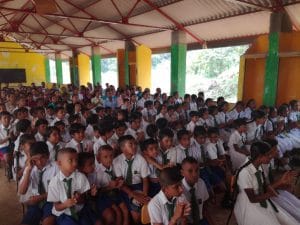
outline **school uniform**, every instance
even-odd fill
[[[257,125],[255,121],[252,122],[247,124],[247,141],[257,141],[261,140],[261,138],[263,134],[262,125]]]
[[[85,132],[85,136],[88,140],[93,141],[94,135],[94,130],[92,125],[90,123],[86,128]]]
[[[247,106],[243,112],[243,117],[247,119],[247,120],[251,120],[252,119],[252,115],[251,115],[253,110],[250,108],[248,107]]]
[[[66,118],[62,119],[60,119],[56,117],[51,121],[50,125],[53,126],[54,126],[56,122],[63,121],[66,127],[69,126],[69,123],[67,119]]]
[[[100,147],[104,145],[107,145],[107,141],[106,143],[100,136],[95,143],[93,145],[93,151],[95,155],[97,155]]]
[[[170,224],[169,223],[169,222],[174,214],[175,209],[177,200],[178,201],[186,201],[185,197],[186,196],[182,195],[181,196],[176,198],[177,197],[172,198],[172,200],[168,200],[166,196],[163,191],[160,191],[159,193],[152,198],[148,205],[148,211],[150,219],[151,224],[157,224],[155,223],[166,225]]]
[[[187,130],[191,133],[193,133],[196,126],[196,123],[194,121],[190,121],[186,126],[186,130]]]
[[[137,139],[137,133],[144,132],[143,129],[141,129],[135,130],[130,127],[125,131],[125,135],[130,135],[136,139]]]
[[[64,133],[60,132],[60,136],[61,136],[63,142],[65,143],[69,142],[72,138],[70,134],[68,133],[70,132],[65,131]]]
[[[239,112],[235,109],[233,109],[233,110],[226,113],[226,114],[228,118],[228,120],[234,120],[242,118],[244,118],[244,114],[241,110],[241,112]]]
[[[215,115],[209,115],[208,119],[206,120],[207,122],[207,126],[210,127],[218,127],[218,123]]]
[[[135,154],[132,158],[131,160],[127,160],[127,159],[124,154],[122,154],[118,156],[113,160],[113,170],[116,176],[116,177],[120,177],[124,178],[125,182],[129,188],[133,189],[131,190],[141,191],[143,190],[143,186],[142,179],[147,178],[150,174],[150,173],[147,162],[146,161],[140,154]],[[127,194],[123,193],[122,195],[128,208],[135,211],[139,211],[140,209],[139,207],[135,207],[137,206],[131,202]]]
[[[46,114],[46,120],[49,122],[47,123],[51,125],[53,121],[55,118],[55,116],[53,115]]]
[[[21,132],[20,132],[18,137],[17,138],[14,143],[14,152],[15,152],[19,151],[20,143],[20,137],[25,133]]]
[[[144,103],[149,99],[146,99],[142,97],[142,98],[137,101],[137,107],[144,108]]]
[[[165,115],[161,113],[157,114],[159,115],[156,115],[155,120],[156,121],[161,118],[165,118]]]
[[[92,143],[86,139],[83,139],[79,144],[73,137],[70,142],[69,142],[64,146],[67,148],[73,148],[78,152],[76,153],[85,152],[91,152],[92,150]]]
[[[209,195],[204,181],[200,178],[198,180],[196,184],[192,187],[188,184],[185,178],[183,178],[182,183],[183,189],[183,193],[185,197],[190,203],[192,209],[190,214],[188,217],[188,223],[198,225],[208,225],[208,223],[204,217],[203,216],[203,208],[204,202],[208,200],[209,199]]]
[[[223,124],[227,124],[227,123],[229,119],[227,113],[223,112],[219,112],[215,117],[216,117],[216,121],[218,125]],[[222,140],[226,143],[228,143],[230,135],[231,135],[231,129],[226,127],[224,128],[222,128],[218,131],[220,131],[220,136]]]
[[[184,148],[180,143],[179,145],[175,146],[173,152],[170,154],[175,154],[176,162],[176,164],[181,164],[184,159],[188,157],[193,157],[197,159],[199,159],[199,151],[197,151],[194,147],[193,149],[189,146],[188,148]]]
[[[0,124],[0,140],[2,140],[6,139],[9,135],[11,128],[11,126],[8,126],[7,128],[2,125],[4,124]],[[0,151],[3,155],[4,154],[8,153],[10,149],[9,148],[9,140],[7,140],[7,141],[1,144],[0,145]]]
[[[242,148],[246,143],[246,136],[243,132],[242,134],[235,130],[231,135],[228,143],[230,159],[232,163],[233,170],[236,170],[240,168],[244,163],[247,157],[247,156],[235,150],[234,145],[236,145],[240,148]]]
[[[196,124],[198,126],[202,126],[207,129],[208,127],[208,120],[204,120],[203,118],[199,118],[199,119]]]
[[[44,194],[48,192],[48,185],[50,181],[58,172],[58,168],[56,164],[49,161],[47,165],[40,171],[36,166],[32,169],[30,176],[30,182],[27,191],[25,195],[21,196],[21,202],[27,202],[31,196],[40,195]],[[53,203],[48,202],[46,201],[42,201],[35,205],[28,205],[26,212],[23,217],[21,224],[39,225],[40,221],[52,215],[52,211]],[[27,172],[26,169],[20,182],[23,180]]]
[[[16,180],[16,176],[17,166],[20,169],[26,168],[25,167],[27,159],[27,155],[22,151],[18,151],[17,153],[16,151],[16,157],[14,157],[13,168],[13,179]]]
[[[70,198],[74,195],[74,192],[77,192],[81,194],[84,193],[90,189],[89,183],[85,175],[81,173],[76,171],[72,173],[68,178],[60,171],[53,177],[50,182],[48,188],[48,193],[47,202],[63,202]],[[57,211],[54,206],[52,209],[52,213],[58,217],[56,221],[58,225],[72,225],[95,224],[95,218],[93,218],[88,210],[84,206],[84,204],[77,204],[74,206],[61,211]]]
[[[63,147],[62,144],[63,143],[59,143],[55,145],[53,144],[49,141],[47,141],[46,144],[48,145],[49,153],[49,160],[52,161],[56,161],[57,154],[59,150]]]
[[[263,184],[263,179],[261,169],[262,168],[256,169],[253,164],[249,164],[249,165],[242,169],[237,179],[237,183],[239,188],[239,192],[237,198],[234,209],[234,213],[238,224],[241,225],[251,225],[255,224],[274,225],[283,225],[281,224],[290,225],[300,224],[284,210],[274,202],[268,200],[257,203],[251,203],[244,189],[253,189],[255,194],[262,194],[261,191],[260,183]]]
[[[143,117],[145,117],[149,120],[147,121],[151,121],[153,117],[154,119],[156,115],[156,113],[154,109],[150,109],[144,108],[141,112]]]
[[[45,141],[45,137],[41,134],[38,132],[37,132],[34,137],[35,137],[35,139],[37,142],[42,141],[44,142]]]
[[[159,144],[159,153],[157,157],[158,164],[159,163],[163,165],[166,165],[170,163],[176,164],[176,154],[173,154],[173,153],[175,150],[175,148],[173,147],[170,148],[165,151],[162,150],[160,146]]]

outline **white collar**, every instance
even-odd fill
[[[192,187],[188,184],[185,178],[183,178],[182,181],[182,183],[185,189],[189,192],[190,191]]]
[[[103,164],[99,164],[99,169],[103,170],[101,171],[106,171],[107,170],[112,171],[112,166],[111,166],[108,168],[107,169],[104,165],[103,167]]]
[[[169,201],[163,191],[161,190],[158,194],[159,199],[162,201],[163,205],[164,205],[168,203],[173,203]],[[176,198],[175,196],[172,200],[176,199]]]

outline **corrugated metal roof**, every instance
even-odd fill
[[[143,44],[152,48],[169,47],[171,43],[171,32],[175,29],[185,29],[190,33],[186,36],[188,43],[192,43],[239,38],[268,33],[270,12],[275,11],[286,10],[292,21],[295,29],[300,30],[300,0],[283,0],[279,1],[267,0],[75,0],[56,0],[58,11],[44,15],[36,14],[33,1],[28,0],[7,1],[0,6],[0,33],[16,37],[21,41],[25,41],[33,46],[44,46],[55,51],[64,51],[67,55],[71,52],[65,49],[72,49],[76,48],[87,54],[91,53],[91,46],[99,44],[102,46],[102,54],[111,54],[119,48],[124,48],[124,39],[132,40],[136,44]]]

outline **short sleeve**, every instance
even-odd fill
[[[246,189],[253,188],[252,179],[252,177],[250,173],[248,172],[247,167],[243,169],[242,170],[239,174],[238,179],[238,181],[237,182],[240,190]]]
[[[216,151],[214,150],[212,145],[210,144],[209,146],[208,144],[206,150],[208,158],[212,160],[218,159],[218,157]]]
[[[80,186],[80,192],[81,194],[89,190],[90,189],[90,185],[88,180],[86,176],[80,173],[80,178],[81,176],[80,181],[81,179]]]
[[[141,172],[141,177],[144,178],[148,177],[150,174],[149,168],[147,163],[143,157],[141,156],[140,160]]]
[[[151,224],[158,223],[163,223],[163,218],[162,213],[164,211],[160,209],[162,208],[154,201],[154,198],[148,205],[148,211],[150,219]]]
[[[117,162],[120,160],[116,159],[113,161],[113,170],[117,178],[118,177],[122,177],[121,164],[121,162]]]
[[[47,201],[50,202],[58,202],[60,201],[60,197],[59,192],[57,185],[56,178],[53,178],[50,182],[48,188]]]

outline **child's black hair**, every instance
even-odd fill
[[[239,118],[235,120],[234,119],[233,126],[235,129],[236,129],[244,125],[247,125],[247,122],[245,118]]]
[[[103,145],[99,147],[98,153],[102,151],[106,151],[104,150],[109,151],[113,151],[113,148],[109,145]]]
[[[194,129],[194,137],[202,136],[206,136],[207,134],[205,127],[201,126],[196,126]]]
[[[135,141],[135,138],[131,135],[125,135],[121,137],[118,139],[118,145],[120,146],[121,150],[122,148],[126,142],[131,141]]]
[[[165,137],[173,138],[174,136],[174,132],[169,128],[165,128],[159,131],[159,140],[161,140]]]
[[[190,110],[189,115],[191,118],[196,116],[200,116],[199,115],[198,111],[191,111]]]
[[[27,131],[31,126],[31,122],[27,119],[22,119],[18,121],[16,125],[16,128],[17,132],[23,132],[23,133]]]
[[[58,127],[59,126],[64,126],[65,128],[65,123],[61,120],[56,122],[55,121],[54,126]]]
[[[190,164],[198,164],[198,161],[193,157],[187,157],[182,161],[181,166],[181,167],[185,164],[189,163]]]
[[[104,120],[100,120],[99,124],[98,125],[98,131],[101,136],[103,136],[110,132],[112,132],[114,128],[113,123],[113,122],[108,121]]]
[[[45,135],[46,138],[49,138],[52,133],[52,132],[57,131],[59,134],[60,132],[60,131],[57,127],[53,126],[49,126],[51,127],[47,127]]]
[[[71,114],[68,119],[69,124],[73,124],[76,120],[80,120],[81,118],[79,114]]]
[[[105,110],[105,108],[101,106],[97,106],[95,110],[96,112],[97,113],[103,110]]]
[[[152,138],[156,139],[157,137],[158,128],[157,127],[155,124],[149,124],[148,126],[147,124],[146,130],[146,134],[151,138]]]
[[[86,122],[89,126],[90,123],[90,125],[94,125],[98,123],[99,122],[99,118],[97,114],[92,114],[88,116],[86,120]]]
[[[138,119],[141,119],[142,118],[142,114],[138,112],[133,112],[135,113],[132,113],[129,119],[130,124],[131,123]]]
[[[144,102],[144,108],[147,108],[153,105],[153,102],[150,100],[148,100]]]
[[[164,188],[168,186],[176,184],[180,182],[181,182],[182,178],[179,167],[170,167],[162,170],[159,175],[159,181],[162,188]]]
[[[185,135],[189,136],[189,131],[185,129],[182,129],[178,131],[177,134],[177,138],[179,141],[184,137],[182,136],[187,136]]]
[[[168,120],[165,118],[160,118],[158,119],[157,119],[155,123],[158,129],[161,130],[167,127],[168,123]]]
[[[35,124],[35,126],[36,128],[40,126],[41,125],[47,125],[48,127],[48,121],[45,119],[38,119]]]
[[[19,143],[21,145],[23,145],[28,142],[35,142],[36,140],[34,136],[35,135],[29,134],[24,134],[20,136]]]
[[[209,137],[213,135],[214,134],[220,135],[219,134],[219,129],[215,127],[209,127],[207,133],[207,134]]]
[[[70,127],[69,131],[70,135],[72,135],[76,133],[78,133],[82,131],[85,131],[85,126],[81,125],[83,124],[78,123],[74,123],[70,125]]]
[[[11,118],[11,114],[7,111],[3,111],[0,113],[0,117],[6,116],[10,116]]]
[[[78,168],[83,168],[88,160],[95,160],[95,158],[94,153],[90,152],[80,152],[82,153],[78,153]]]
[[[199,116],[202,117],[207,111],[208,113],[208,109],[206,108],[200,108],[199,111]]]
[[[55,108],[55,114],[59,112],[60,110],[64,110],[65,111],[64,107],[60,106],[59,106]]]
[[[31,157],[39,154],[45,155],[49,156],[49,151],[48,146],[45,142],[41,141],[37,142],[36,142],[31,145],[30,150],[30,155]]]
[[[267,139],[262,140],[271,146],[272,149],[273,147],[278,145],[278,141],[275,139],[269,138],[265,138]]]
[[[266,115],[266,114],[264,111],[260,110],[255,110],[251,113],[251,118],[252,116],[253,120],[264,118]]]
[[[123,127],[123,128],[127,128],[127,126],[125,122],[123,121],[115,121],[114,123],[114,127],[115,129]]]
[[[58,153],[57,158],[59,159],[61,155],[66,154],[77,154],[77,153],[76,149],[72,148],[63,148],[59,150]]]
[[[218,107],[214,105],[213,106],[209,106],[208,109],[209,114],[212,115],[214,115],[212,114],[216,111],[218,111]]]
[[[155,145],[156,144],[157,146],[157,141],[155,139],[151,138],[147,139],[141,143],[141,149],[142,151],[146,151],[147,149],[150,145]]]

